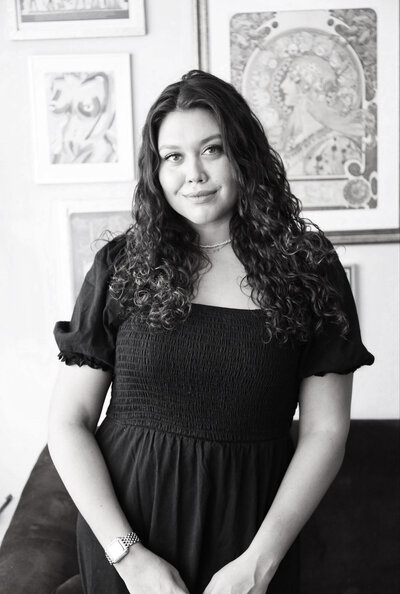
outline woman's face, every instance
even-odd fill
[[[292,76],[289,73],[282,82],[280,86],[284,94],[284,101],[285,105],[290,106],[295,105],[298,99],[299,93],[298,87]]]
[[[173,209],[187,220],[198,232],[221,227],[229,222],[237,200],[236,184],[232,166],[223,149],[220,129],[213,115],[206,109],[195,108],[187,110],[170,112],[163,121],[160,127],[158,139],[158,148],[161,161],[159,169],[159,180],[167,201]]]

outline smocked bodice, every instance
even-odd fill
[[[255,441],[280,437],[287,432],[296,406],[298,385],[297,372],[300,350],[287,346],[278,346],[275,341],[266,345],[262,311],[256,310],[239,310],[194,304],[188,320],[175,331],[152,332],[130,319],[122,324],[118,331],[112,400],[107,414],[126,423],[144,426],[196,437],[226,441]]]

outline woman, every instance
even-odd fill
[[[60,372],[50,413],[49,443],[52,457],[81,514],[78,521],[79,559],[86,593],[190,594],[292,594],[298,591],[297,536],[337,472],[342,460],[349,423],[352,370],[374,361],[361,342],[356,312],[345,274],[330,243],[318,229],[311,231],[299,215],[299,201],[291,194],[280,159],[270,147],[259,122],[232,86],[209,74],[192,70],[180,81],[167,87],[151,108],[144,128],[134,209],[134,223],[127,233],[100,249],[80,291],[71,322],[58,322],[55,331],[61,357],[67,364]],[[300,405],[300,437],[294,456],[288,433],[298,401]],[[95,433],[105,395],[112,381],[112,397],[105,421]]]

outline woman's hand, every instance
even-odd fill
[[[184,583],[178,571],[170,564],[166,561],[145,548],[142,544],[139,543],[132,546],[129,553],[119,562],[114,566],[124,581],[128,591],[132,594],[190,594]]]
[[[266,594],[271,577],[265,571],[258,568],[254,557],[246,552],[233,561],[223,567],[212,577],[203,594]]]

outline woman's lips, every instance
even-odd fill
[[[211,199],[213,198],[217,191],[218,190],[212,190],[208,191],[204,190],[203,191],[187,193],[188,194],[182,193],[183,197],[188,199],[193,202],[200,203],[206,202]]]

